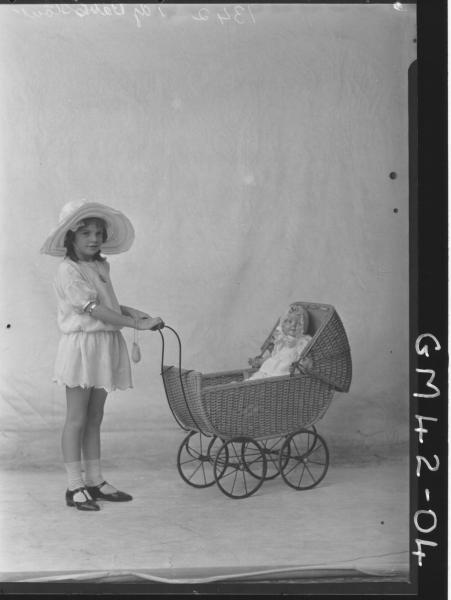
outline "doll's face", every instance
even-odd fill
[[[288,315],[282,319],[281,326],[282,331],[284,335],[288,335],[294,337],[300,337],[303,333],[303,328],[301,318],[297,315]]]

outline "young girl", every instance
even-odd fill
[[[65,257],[59,266],[54,284],[57,300],[57,322],[62,333],[56,357],[54,381],[66,386],[67,413],[62,435],[62,450],[68,481],[66,504],[85,511],[98,511],[97,499],[119,502],[133,500],[130,495],[120,491],[105,481],[101,471],[100,458],[101,454],[100,431],[106,397],[109,391],[132,387],[130,363],[126,344],[120,330],[123,326],[143,330],[154,330],[165,326],[162,320],[130,307],[119,305],[109,275],[109,264],[100,253],[112,254],[128,251],[134,239],[134,229],[128,218],[122,213],[98,202],[69,202],[62,209],[57,227],[50,234],[41,249],[41,253]],[[82,457],[84,462],[85,482],[82,476]]]
[[[287,313],[280,318],[279,323],[275,331],[274,338],[274,346],[270,355],[268,358],[259,357],[250,360],[252,367],[259,367],[259,370],[249,377],[246,381],[289,374],[292,364],[298,361],[302,352],[311,339],[311,336],[306,334],[308,327],[308,313],[301,307],[291,307]],[[311,366],[311,362],[308,357],[300,361],[304,366]]]

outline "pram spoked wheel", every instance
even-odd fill
[[[209,487],[215,483],[215,478],[213,466],[216,456],[217,451],[224,442],[215,436],[209,438],[201,433],[196,431],[191,431],[184,439],[179,448],[177,458],[177,465],[180,475],[185,482],[194,487],[201,488]],[[226,466],[227,460],[222,466],[224,471]],[[218,473],[222,467],[218,464]],[[228,459],[226,453],[224,458]]]
[[[326,475],[329,464],[329,453],[325,441],[317,432],[314,424],[321,419],[331,402],[335,392],[349,392],[352,376],[352,364],[349,345],[342,322],[333,306],[308,302],[292,302],[289,312],[305,311],[309,318],[308,334],[311,338],[302,357],[311,359],[311,368],[300,369],[300,377],[295,373],[275,378],[263,378],[248,385],[242,385],[242,368],[232,371],[205,373],[191,369],[182,368],[182,354],[180,337],[174,329],[166,325],[165,329],[172,331],[178,341],[178,366],[166,366],[164,362],[165,339],[160,329],[162,341],[161,373],[169,407],[177,423],[186,433],[177,455],[177,466],[182,479],[191,486],[198,488],[208,487],[216,482],[223,493],[232,498],[245,498],[255,493],[266,479],[273,479],[280,473],[287,485],[297,490],[307,490],[318,485]],[[260,358],[274,347],[279,319],[261,348]]]
[[[261,448],[266,457],[267,467],[265,480],[271,480],[278,476],[280,472],[279,463],[280,451],[286,439],[286,436],[281,436],[277,438],[265,439],[260,442]],[[242,450],[243,457],[247,469],[254,477],[259,478],[261,475],[261,468],[258,466],[258,462],[261,461],[261,452],[252,447],[250,449],[243,441]],[[289,457],[288,450],[286,446],[283,463],[285,464]]]
[[[288,485],[297,490],[305,490],[310,489],[318,485],[325,476],[328,469],[329,461],[329,454],[327,446],[323,438],[314,430],[302,429],[288,436],[283,445],[280,451],[279,466],[282,477]]]
[[[267,469],[267,462],[266,457],[261,447],[254,439],[246,437],[237,437],[224,442],[217,452],[214,464],[214,471],[215,479],[219,487],[224,494],[235,499],[240,499],[248,497],[256,492],[262,485],[266,475]]]

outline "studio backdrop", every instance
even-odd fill
[[[415,6],[390,4],[332,5],[35,5],[2,6],[0,18],[1,226],[0,246],[1,316],[0,410],[2,426],[2,456],[11,467],[26,462],[48,466],[58,462],[57,437],[64,417],[65,391],[51,381],[58,338],[53,281],[59,259],[39,254],[40,248],[66,202],[82,198],[108,204],[126,213],[136,228],[136,241],[128,253],[109,257],[113,282],[120,302],[160,316],[181,335],[184,367],[205,372],[245,367],[290,302],[300,300],[333,304],[342,320],[349,339],[353,362],[353,381],[349,394],[337,394],[321,425],[331,445],[333,459],[368,460],[407,447],[409,390],[409,68],[416,56]],[[160,376],[160,334],[141,332],[142,361],[133,367],[134,389],[109,395],[104,430],[128,431],[136,443],[157,431],[178,429],[166,404]],[[177,360],[176,345],[167,348],[169,365]],[[129,345],[133,340],[132,329],[123,330]],[[135,453],[134,443],[126,444],[127,453]]]

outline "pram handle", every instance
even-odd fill
[[[161,339],[162,344],[161,363],[161,374],[163,381],[165,392],[169,407],[176,421],[180,427],[186,431],[190,430],[183,425],[177,417],[170,403],[167,389],[164,378],[164,365],[165,343],[165,339],[161,329],[165,328],[171,331],[176,337],[178,344],[179,356],[178,367],[179,379],[184,400],[187,410],[193,422],[196,426],[199,432],[204,435],[208,435],[200,427],[191,411],[187,398],[185,388],[182,377],[182,352],[180,336],[175,329],[166,324],[162,323],[162,325],[157,326]]]

